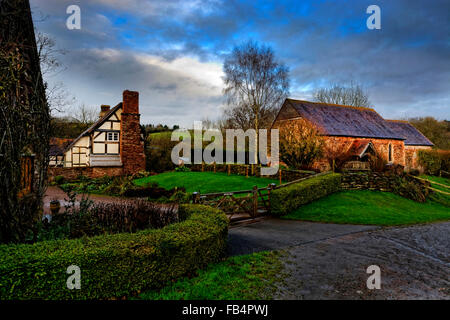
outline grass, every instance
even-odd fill
[[[283,217],[284,219],[303,220],[321,222],[348,224],[359,224],[389,226],[422,223],[444,220],[450,220],[450,209],[442,203],[430,200],[424,203],[419,203],[388,192],[373,191],[365,190],[355,190],[351,191],[344,191],[328,196],[304,206]]]
[[[421,175],[420,177],[427,180],[431,182],[431,187],[445,192],[450,193],[450,179],[443,177],[432,176],[426,175]],[[433,183],[434,182],[448,186],[449,188]]]
[[[211,265],[205,270],[199,270],[197,276],[193,278],[185,278],[178,281],[165,287],[159,291],[152,291],[141,293],[137,299],[154,300],[229,300],[252,299],[271,299],[276,289],[276,284],[278,278],[282,278],[282,263],[280,259],[283,253],[279,251],[267,251],[246,255],[236,256],[229,258],[222,262]]]
[[[142,186],[148,183],[155,182],[161,187],[167,189],[171,189],[175,187],[185,187],[187,192],[193,192],[195,191],[203,193],[224,192],[229,191],[248,190],[256,185],[259,187],[266,187],[271,183],[277,183],[277,180],[273,179],[254,177],[248,177],[237,175],[232,175],[228,176],[227,173],[199,172],[167,172],[156,175],[138,179],[133,181],[137,185]]]

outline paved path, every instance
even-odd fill
[[[44,197],[44,214],[50,214],[50,201],[54,199],[60,200],[61,206],[61,211],[64,211],[64,205],[68,204],[64,199],[68,198],[66,194],[58,187],[53,186],[49,186]],[[89,198],[95,202],[104,202],[108,203],[117,202],[123,200],[123,198],[104,195],[88,194]],[[77,198],[77,206],[82,197],[82,195],[78,193]]]
[[[450,222],[445,222],[404,227],[379,228],[345,225],[324,224],[295,221],[270,219],[254,224],[231,229],[229,233],[230,254],[238,254],[271,249],[285,249],[287,256],[283,258],[284,273],[280,278],[276,298],[281,299],[450,299]],[[381,290],[368,290],[366,283],[369,276],[366,271],[369,265],[378,265],[381,270]]]
[[[291,220],[276,219],[272,218],[255,223],[232,228],[229,231],[228,251],[230,255],[235,255],[251,253],[266,250],[283,249],[289,247],[308,243],[312,242],[359,232],[377,229],[379,227],[373,226],[347,225],[339,224],[331,224],[307,222]]]

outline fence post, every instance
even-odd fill
[[[201,172],[204,172],[204,161],[202,161],[201,168]]]
[[[246,178],[248,178],[248,164],[246,167]]]
[[[214,160],[213,168],[215,174],[216,172],[216,162]]]
[[[196,204],[197,202],[198,194],[200,193],[196,192],[193,192],[193,204]]]
[[[270,213],[271,203],[271,193],[274,188],[275,188],[276,184],[274,183],[270,183],[268,186],[268,213]]]
[[[253,188],[253,217],[256,217],[257,213],[258,203],[258,194],[257,190],[258,188],[259,187],[255,186]]]
[[[228,164],[228,175],[230,175],[230,171],[231,169],[230,164]]]
[[[282,182],[282,171],[280,167],[279,172],[279,183],[281,186]]]

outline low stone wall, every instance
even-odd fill
[[[49,182],[52,182],[56,176],[63,176],[67,180],[74,180],[81,176],[86,176],[90,178],[97,178],[105,176],[120,176],[124,175],[123,168],[121,167],[74,167],[70,168],[64,167],[49,167],[48,172],[48,176]]]
[[[364,189],[373,190],[386,191],[393,192],[395,188],[399,183],[399,178],[406,180],[415,184],[422,189],[427,185],[427,183],[413,178],[405,173],[400,175],[392,173],[374,172],[367,171],[369,172],[346,172],[342,173],[341,188],[345,190],[360,190]],[[425,189],[424,192],[428,193]]]

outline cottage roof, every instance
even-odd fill
[[[386,120],[392,131],[395,131],[399,135],[405,138],[404,145],[421,146],[433,146],[433,143],[427,138],[417,129],[407,121],[397,120]]]
[[[115,107],[111,109],[101,118],[100,118],[93,124],[87,129],[83,132],[66,147],[64,151],[66,151],[71,148],[76,142],[84,136],[88,135],[89,134],[97,128],[101,126],[112,114],[120,108],[122,107],[122,102],[118,103]]]
[[[59,138],[52,137],[50,140],[49,154],[50,156],[54,156],[63,155],[64,153],[65,148],[71,143],[72,143],[73,139],[63,138]]]
[[[286,99],[286,103],[290,104],[297,112],[300,116],[310,121],[319,127],[322,131],[324,135],[337,136],[344,136],[366,138],[393,139],[404,140],[404,136],[392,130],[388,123],[372,108],[358,107],[305,101],[290,99]]]

